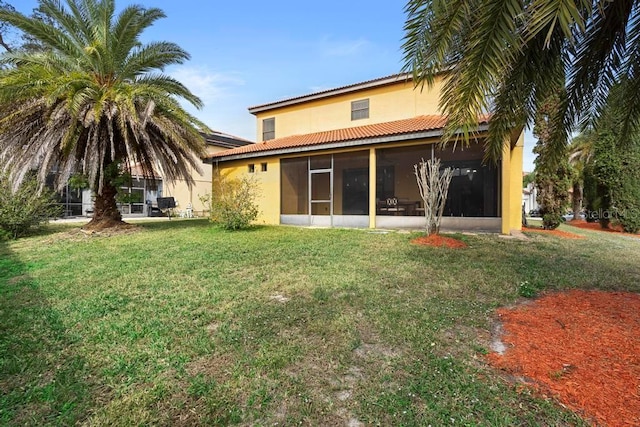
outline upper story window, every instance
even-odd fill
[[[262,130],[262,140],[265,141],[270,140],[275,138],[275,118],[271,118],[267,119],[263,119]]]
[[[356,120],[369,118],[369,99],[365,99],[363,100],[351,101],[351,120]]]

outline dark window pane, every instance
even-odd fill
[[[263,119],[263,136],[262,140],[265,141],[276,138],[275,137],[275,118],[271,118],[267,119]]]
[[[339,215],[369,215],[369,151],[361,151],[334,155],[334,214]]]
[[[443,150],[436,150],[435,155],[441,159],[443,167],[452,167],[453,175],[444,212],[444,216],[481,217],[498,217],[498,170],[492,165],[482,165],[483,151],[482,144],[474,144],[463,149],[459,147],[457,149],[447,148]]]
[[[376,161],[376,197],[377,215],[420,215],[421,199],[413,167],[423,159],[427,160],[431,158],[431,145],[418,145],[420,146],[405,147],[377,150]]]

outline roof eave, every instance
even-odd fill
[[[440,129],[376,137],[372,137],[310,145],[292,147],[235,154],[229,156],[221,155],[205,159],[206,163],[224,162],[229,161],[280,155],[293,154],[325,150],[356,147],[385,143],[389,143],[438,137],[443,136],[443,129]],[[476,130],[478,132],[485,132],[489,129],[487,124],[480,124]]]
[[[301,103],[340,95],[354,92],[366,89],[378,87],[396,83],[411,81],[412,77],[411,73],[401,73],[383,78],[327,90],[306,95],[303,95],[283,100],[260,105],[248,108],[249,113],[256,115],[258,113]]]

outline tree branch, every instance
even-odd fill
[[[0,46],[2,46],[7,52],[12,53],[13,51],[13,49],[5,42],[1,33],[0,34]]]

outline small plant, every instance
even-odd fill
[[[211,195],[210,193],[203,194],[205,195],[198,194],[198,198],[203,206],[204,211],[203,212],[203,216],[210,216],[211,214],[211,204],[212,200]]]
[[[210,198],[210,203],[211,221],[220,225],[227,230],[236,230],[246,228],[258,217],[259,211],[256,202],[258,195],[258,190],[255,180],[245,177],[233,179],[221,175],[218,173],[213,176],[213,192]]]
[[[536,296],[537,296],[538,290],[535,286],[531,285],[528,281],[524,280],[526,281],[521,282],[518,287],[518,294],[523,297],[528,298],[532,298]]]
[[[62,212],[62,208],[56,204],[54,193],[45,188],[41,190],[34,176],[26,178],[14,193],[9,179],[5,176],[0,176],[0,239],[9,237],[14,239],[26,235],[29,231],[38,227],[47,222],[49,218],[59,216]]]

